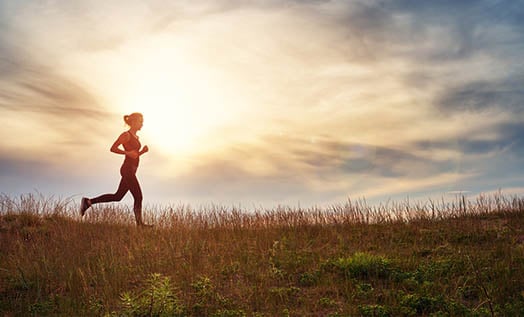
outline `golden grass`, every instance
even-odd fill
[[[0,312],[6,315],[133,315],[236,316],[381,316],[446,314],[457,315],[509,315],[524,312],[524,199],[500,195],[480,196],[472,200],[460,197],[451,202],[402,203],[368,206],[364,201],[348,202],[325,209],[281,207],[270,210],[242,210],[217,206],[196,210],[188,206],[159,206],[145,210],[145,218],[156,226],[140,230],[133,225],[132,213],[128,208],[110,204],[97,206],[81,220],[75,202],[30,195],[13,198],[3,195],[0,200]],[[172,298],[171,305],[157,306],[159,298]],[[142,296],[152,300],[144,302]]]

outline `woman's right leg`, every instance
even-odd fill
[[[108,202],[120,201],[125,195],[129,189],[128,184],[125,179],[126,178],[122,177],[119,186],[117,190],[114,194],[104,194],[95,198],[89,199],[90,203],[93,204]]]

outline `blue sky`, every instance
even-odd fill
[[[364,197],[372,203],[393,199],[441,197],[460,191],[472,195],[497,191],[520,195],[524,192],[524,2],[512,1],[199,1],[197,5],[184,1],[0,1],[0,150],[0,192],[10,195],[37,192],[62,197],[92,196],[116,190],[122,157],[108,152],[112,143],[125,128],[121,116],[137,111],[144,113],[145,122],[140,141],[152,150],[142,159],[138,175],[144,191],[145,203],[240,204],[245,206],[326,205]]]

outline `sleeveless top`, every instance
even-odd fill
[[[123,146],[126,151],[134,150],[138,152],[139,151],[141,147],[141,143],[139,142],[138,138],[134,136],[129,132],[128,132],[130,137],[128,142],[123,143]],[[133,166],[138,167],[139,163],[139,156],[135,159],[132,158],[126,155],[125,159],[123,164],[126,165],[128,164]]]

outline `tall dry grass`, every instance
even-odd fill
[[[196,209],[186,205],[149,207],[145,209],[145,219],[156,226],[152,229],[135,228],[130,208],[117,204],[98,205],[81,220],[74,200],[48,198],[37,195],[25,195],[18,197],[0,196],[0,311],[7,315],[148,315],[177,314],[191,316],[273,316],[281,315],[338,316],[360,315],[379,316],[446,314],[502,314],[520,312],[524,307],[524,219],[524,199],[496,194],[479,196],[471,199],[459,195],[454,201],[400,202],[370,206],[363,200],[349,201],[326,208],[298,208],[282,206],[274,209],[241,210],[234,207],[212,206]],[[152,305],[162,294],[171,299],[171,310]]]

